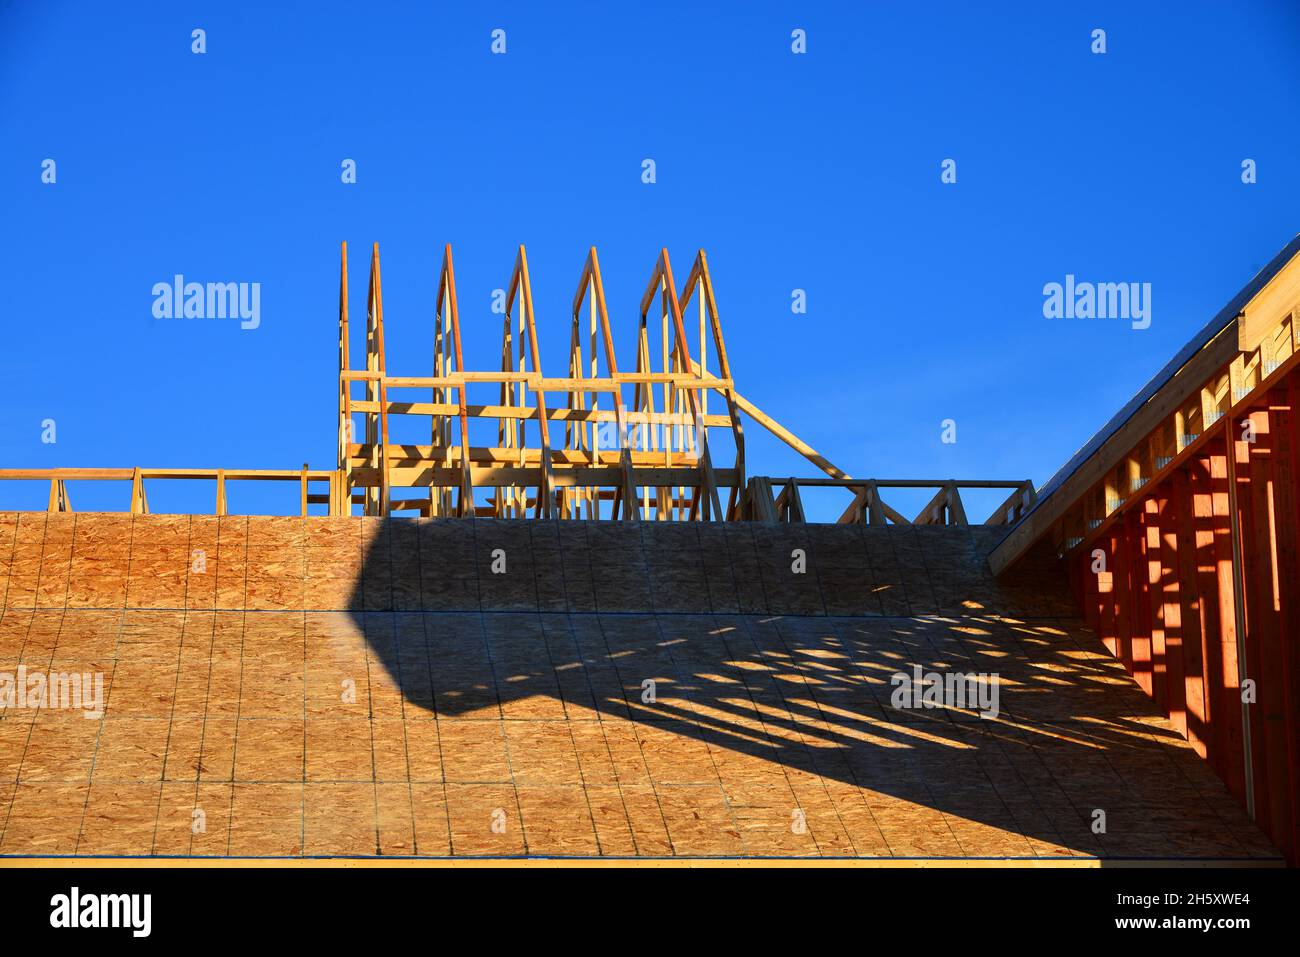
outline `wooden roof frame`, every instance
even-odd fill
[[[1137,497],[1132,494],[1152,482],[1159,482],[1191,457],[1231,421],[1234,410],[1250,404],[1300,362],[1300,238],[1298,234],[1205,327],[1038,492],[1036,504],[989,555],[989,566],[996,575],[1008,570],[1045,538],[1063,555],[1090,546]]]
[[[571,355],[568,378],[548,378],[543,374],[526,248],[519,246],[506,292],[499,370],[470,372],[464,365],[451,248],[445,247],[438,288],[434,375],[427,378],[392,376],[386,370],[378,245],[372,252],[365,371],[349,369],[346,245],[342,249],[340,296],[339,499],[330,503],[335,514],[350,514],[355,503],[369,516],[414,510],[427,516],[561,517],[601,518],[603,502],[619,520],[737,520],[745,509],[746,483],[742,413],[748,414],[835,479],[849,477],[735,391],[706,256],[698,251],[679,298],[667,249],[658,251],[640,302],[636,370],[622,373],[618,368],[597,251],[589,248],[572,303]],[[387,423],[390,415],[430,415],[433,421],[430,446],[392,444]],[[710,428],[730,431],[738,449],[733,466],[715,469]],[[498,447],[471,446],[468,421],[472,418],[497,419]],[[699,311],[700,355],[693,357],[682,305],[694,301]],[[474,383],[499,386],[498,405],[469,404],[465,388]],[[658,358],[649,353],[649,328],[657,296],[663,338]],[[616,451],[597,449],[596,427],[603,423],[617,425]],[[391,390],[432,389],[431,401],[394,401]],[[707,392],[718,391],[727,404],[727,415],[708,414]],[[424,499],[392,499],[393,488],[428,488]],[[582,307],[590,316],[591,354],[583,358]],[[364,442],[352,440],[353,416],[363,416]],[[546,400],[552,391],[568,394],[564,407],[551,408]],[[530,447],[526,422],[537,419],[539,444]],[[491,505],[475,504],[475,486],[490,490]],[[634,448],[629,439],[636,428],[648,448]],[[655,386],[662,387],[664,409],[655,409]],[[352,383],[364,382],[364,398],[352,396]],[[709,370],[709,345],[717,355],[718,371]],[[601,408],[600,393],[611,394],[611,409]],[[599,352],[603,351],[608,372],[599,375]],[[725,509],[719,496],[722,485],[730,490]],[[630,409],[623,389],[633,392]],[[552,426],[563,424],[563,440]]]

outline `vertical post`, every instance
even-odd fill
[[[56,476],[52,477],[47,512],[71,512],[72,508],[64,479]]]
[[[1248,667],[1246,641],[1246,624],[1244,602],[1245,588],[1238,495],[1236,419],[1230,412],[1226,418],[1224,439],[1229,503],[1228,512],[1232,550],[1231,555],[1234,623],[1238,688],[1242,688],[1248,679]],[[1244,695],[1240,695],[1244,788],[1246,811],[1253,821],[1256,817],[1250,713],[1250,707]]]
[[[867,523],[873,526],[883,526],[887,524],[886,517],[880,502],[878,486],[875,480],[869,480],[866,486],[869,492],[869,498],[867,508]]]
[[[388,424],[386,384],[382,379],[379,384],[379,398],[381,423],[380,434],[381,439],[380,452],[380,485],[379,514],[388,517],[390,510],[391,481],[390,476],[390,457],[388,451]]]
[[[351,515],[351,457],[350,450],[353,421],[351,410],[351,384],[347,377],[350,367],[348,269],[347,256],[347,245],[344,241],[341,245],[340,300],[339,305],[339,415],[338,458],[337,468],[342,491],[335,489],[333,479],[331,483],[331,514]]]
[[[142,475],[140,468],[136,466],[133,470],[131,508],[132,514],[148,514],[148,509]]]
[[[947,489],[947,507],[949,524],[963,526],[969,524],[956,481],[949,481]]]
[[[598,320],[596,296],[599,291],[597,287],[598,268],[594,246],[590,253],[593,265],[592,286],[592,299],[589,305],[590,329],[590,378],[598,377],[598,359],[597,344]],[[592,465],[599,465],[599,424],[594,420],[589,424],[583,424],[584,434],[589,440],[587,447],[593,459]],[[587,487],[587,519],[598,519],[600,510],[599,487]],[[591,392],[591,411],[596,412],[600,406],[600,392]],[[620,435],[620,457],[623,442]],[[616,371],[611,367],[611,375]]]
[[[381,382],[385,372],[385,359],[380,258],[378,244],[374,243],[372,253],[368,307],[367,371],[378,376],[367,380],[367,399],[377,405],[377,410],[367,414],[367,442],[371,446],[367,464],[375,471],[384,468],[382,460],[387,442],[387,420],[385,398],[382,394]],[[386,514],[386,504],[379,489],[368,485],[366,493],[366,514]]]

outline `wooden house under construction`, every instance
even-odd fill
[[[0,854],[18,856],[513,856],[938,858],[1091,865],[1104,860],[1300,864],[1300,237],[1288,245],[1050,480],[852,478],[743,395],[730,364],[707,257],[699,251],[679,286],[665,249],[655,257],[632,330],[612,328],[596,250],[587,252],[571,303],[567,368],[543,371],[526,251],[520,246],[506,288],[500,356],[486,369],[466,365],[450,246],[438,274],[430,370],[388,370],[378,246],[371,251],[363,322],[353,319],[346,246],[339,288],[338,458],[327,469],[4,469],[0,478],[48,481],[46,511],[0,513],[0,769]],[[958,674],[997,688],[996,704],[909,707],[898,677]],[[230,481],[279,481],[298,497],[300,517],[229,515],[225,488]],[[746,427],[769,430],[808,461],[806,475],[762,475],[746,457]],[[211,514],[152,514],[145,486],[172,480],[213,483]],[[129,482],[121,513],[74,511],[78,483]],[[61,701],[73,674],[102,677],[103,701]],[[428,420],[427,443],[392,442],[396,417]],[[830,522],[810,521],[807,490],[841,496]],[[966,514],[973,489],[1000,501],[990,516]],[[616,335],[635,336],[635,365],[617,366]],[[927,490],[919,513],[901,511],[899,489]],[[38,674],[49,691],[31,707],[26,676]]]

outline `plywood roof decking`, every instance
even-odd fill
[[[102,668],[109,672],[109,712],[101,722],[64,714],[8,715],[0,723],[4,854],[391,855],[1014,856],[1274,857],[1210,772],[1092,641],[1052,621],[1027,625],[979,620],[777,618],[706,616],[369,613],[361,626],[347,613],[9,611],[0,622],[6,655],[46,668]],[[1005,692],[1000,720],[892,711],[875,670],[954,659],[1000,669],[1019,689]],[[1088,827],[1093,804],[1108,809],[1108,834],[1095,836]],[[660,678],[657,704],[639,704],[644,675]],[[376,647],[395,645],[402,669],[391,675]],[[343,681],[358,683],[355,704],[339,699]],[[206,815],[205,831],[191,830],[196,807]],[[796,810],[805,812],[807,828],[791,829]]]
[[[466,611],[493,610],[912,615],[997,612],[1008,615],[1071,616],[1078,610],[1050,565],[1032,564],[1003,580],[994,580],[980,562],[1000,534],[996,527],[723,523],[641,524],[476,519],[470,520],[156,515],[0,512],[0,599],[12,607],[276,610]],[[805,552],[806,573],[792,574],[792,551]],[[506,574],[491,573],[495,550],[504,551]]]
[[[925,857],[1152,857],[1277,859],[1275,852],[1184,741],[1070,612],[1070,600],[1042,581],[995,583],[978,560],[996,533],[974,528],[777,527],[456,521],[429,522],[76,515],[0,514],[0,667],[104,671],[109,705],[99,721],[64,712],[5,711],[0,719],[0,854],[810,856]],[[913,664],[1001,674],[1000,717],[893,710],[888,675]],[[810,574],[788,581],[790,547],[807,547]],[[488,571],[491,547],[505,547],[510,570],[502,577]],[[1107,834],[1090,831],[1092,807],[1107,809]],[[206,572],[192,572],[194,548],[211,549]],[[327,602],[337,610],[253,610]],[[469,569],[457,579],[426,574],[426,567]],[[645,678],[657,681],[654,705],[640,699]],[[194,833],[196,806],[207,826]]]

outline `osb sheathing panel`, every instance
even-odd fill
[[[117,608],[283,610],[639,612],[902,616],[988,612],[1032,616],[1072,614],[1073,604],[1061,581],[1024,570],[1017,582],[998,582],[982,560],[997,539],[998,530],[975,527],[874,527],[825,525],[564,523],[496,520],[392,520],[357,518],[215,517],[53,513],[0,513],[0,589],[4,605],[17,608]]]
[[[1278,859],[1218,780],[1086,629],[1059,611],[1069,601],[1033,582],[999,590],[976,560],[989,543],[984,530],[779,528],[745,525],[637,526],[530,522],[451,522],[23,514],[0,516],[6,609],[0,615],[0,670],[103,674],[106,707],[99,717],[68,709],[14,708],[0,712],[0,854],[760,856]],[[890,677],[913,667],[999,674],[999,715],[983,719],[968,710],[896,710]],[[790,573],[793,548],[806,550],[807,575]],[[493,550],[504,550],[506,573],[492,574]]]

